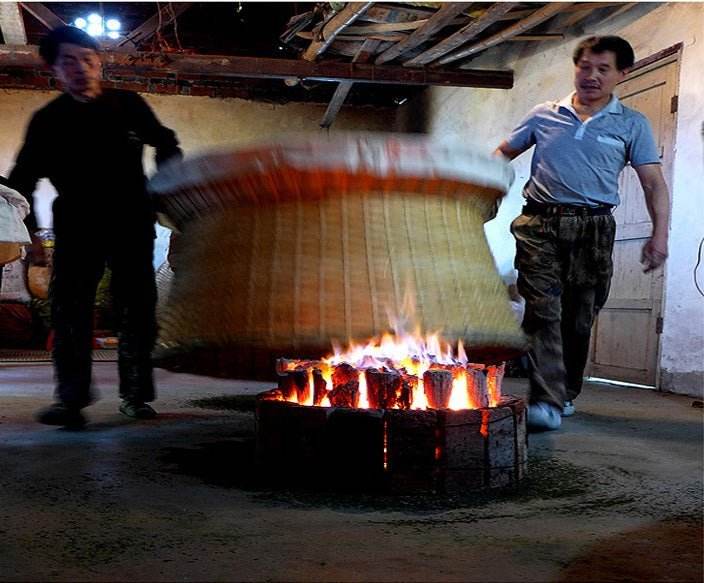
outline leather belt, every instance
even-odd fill
[[[549,205],[532,202],[527,202],[521,212],[526,215],[557,216],[583,217],[592,216],[611,215],[613,206],[603,205],[595,207],[589,207],[569,205]]]

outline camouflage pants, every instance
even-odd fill
[[[573,400],[581,391],[585,366],[588,357],[591,328],[597,313],[607,300],[613,268],[612,253],[615,235],[615,221],[612,215],[586,216],[568,216],[532,214],[524,208],[524,213],[514,220],[511,227],[517,246],[515,265],[519,273],[517,286],[526,303],[523,328],[532,340],[529,355],[530,402],[543,401],[562,409],[565,400]]]

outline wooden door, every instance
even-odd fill
[[[641,248],[651,233],[652,226],[638,178],[634,170],[629,166],[624,169],[619,180],[621,202],[614,214],[617,224],[617,232],[614,250],[614,272],[609,299],[599,315],[593,331],[590,363],[587,372],[589,376],[654,386],[658,375],[659,335],[662,330],[663,268],[644,275],[640,261]],[[650,120],[663,165],[664,175],[671,193],[672,162],[674,155],[674,135],[677,99],[678,59],[675,55],[631,73],[616,89],[623,104],[641,112]]]

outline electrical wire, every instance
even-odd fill
[[[701,263],[702,257],[702,249],[704,245],[704,238],[702,238],[698,247],[697,262],[693,270],[693,274],[694,284],[696,288],[700,295],[704,296],[704,292],[699,285],[697,278],[697,271]]]
[[[183,52],[183,48],[179,37],[178,30],[178,25],[177,16],[174,10],[173,5],[170,1],[168,4],[170,10],[173,24],[174,34],[179,51]]]

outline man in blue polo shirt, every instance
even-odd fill
[[[518,289],[527,302],[523,327],[532,340],[529,356],[530,380],[528,427],[533,430],[559,429],[561,417],[574,414],[574,400],[580,393],[588,354],[591,329],[595,316],[607,300],[613,268],[612,253],[616,229],[612,209],[619,203],[618,176],[629,162],[640,180],[653,226],[652,236],[644,245],[641,259],[646,272],[661,266],[667,257],[669,212],[669,197],[652,131],[645,116],[621,104],[612,91],[634,63],[634,53],[628,41],[616,36],[589,37],[578,44],[573,56],[575,67],[574,92],[558,102],[549,102],[536,106],[494,153],[512,159],[534,146],[530,177],[522,192],[526,200],[522,214],[513,221],[511,229],[517,244],[515,265],[518,270]]]

